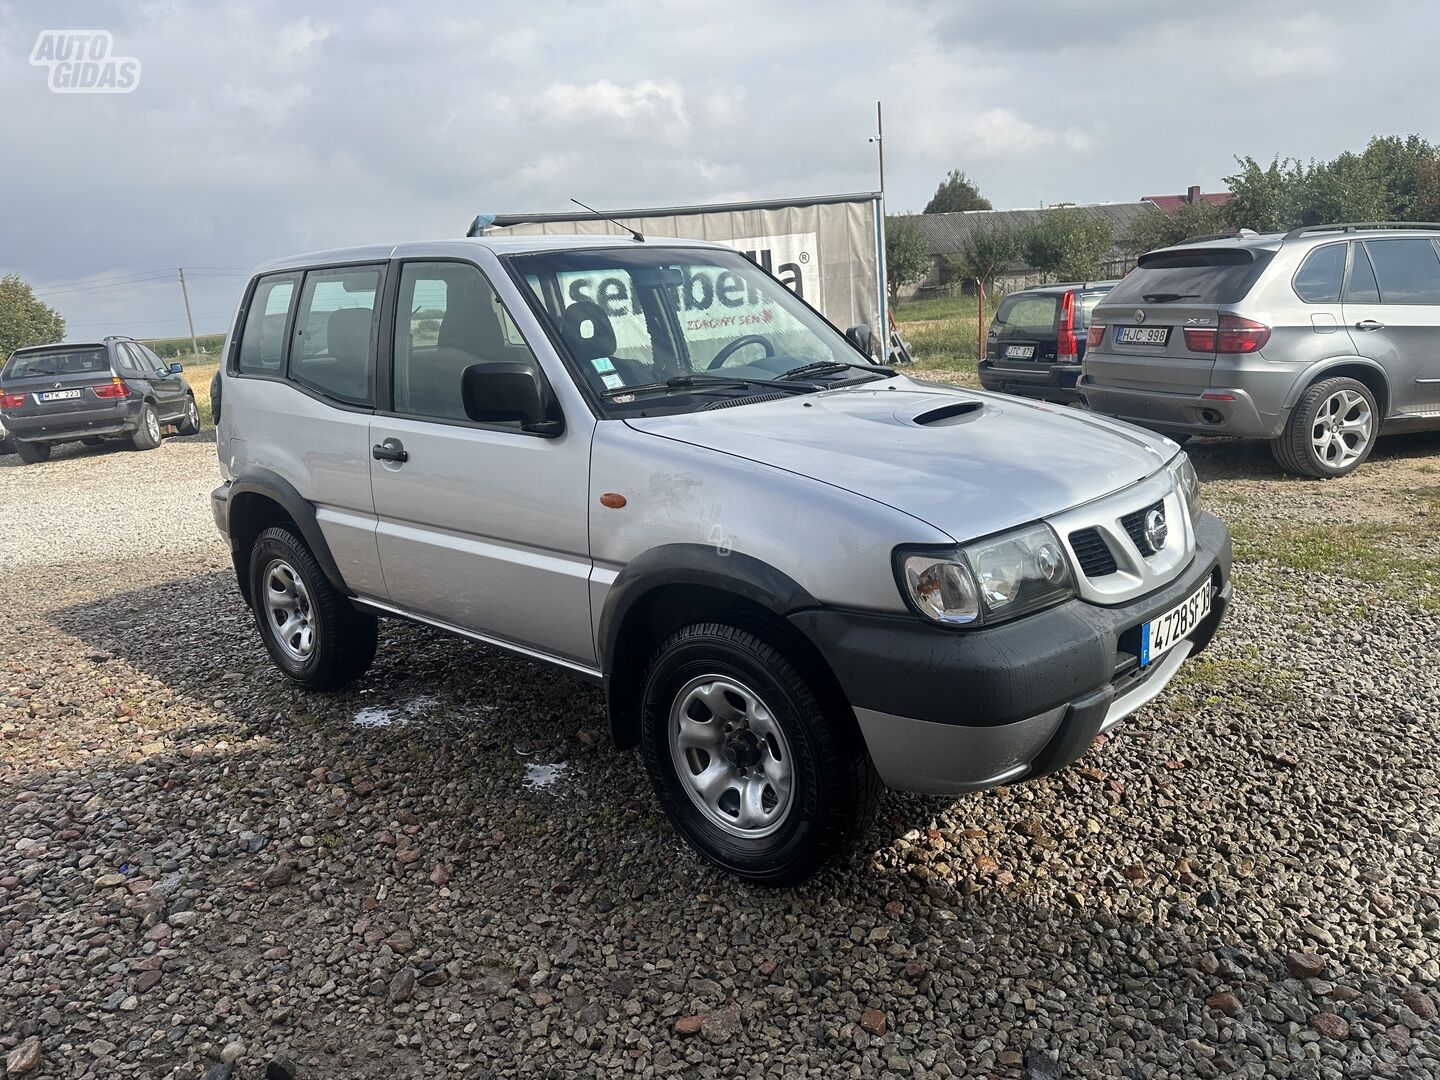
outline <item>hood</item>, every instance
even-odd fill
[[[1055,514],[1108,494],[1151,475],[1178,451],[1164,437],[1075,409],[942,385],[927,385],[900,377],[862,386],[714,410],[626,420],[636,430],[737,456],[821,481],[893,507],[964,541]]]

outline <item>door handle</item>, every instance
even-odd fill
[[[372,457],[378,460],[400,463],[408,462],[408,453],[398,439],[390,438],[372,447]]]
[[[1377,331],[1385,328],[1385,324],[1373,319],[1367,319],[1355,323],[1355,329],[1362,331]]]

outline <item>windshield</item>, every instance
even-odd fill
[[[11,357],[1,377],[8,379],[18,379],[37,376],[84,374],[110,371],[104,349],[93,347],[80,348],[50,351],[17,353]]]
[[[866,361],[829,322],[804,305],[784,286],[738,253],[716,250],[637,246],[633,248],[555,251],[514,256],[510,260],[568,353],[572,368],[597,397],[607,415],[697,410],[721,400],[811,391],[816,387],[882,375],[846,366]]]

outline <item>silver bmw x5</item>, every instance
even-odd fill
[[[219,385],[218,450],[223,479],[212,505],[263,642],[280,669],[305,688],[334,689],[363,674],[375,654],[377,617],[400,616],[551,663],[604,686],[615,743],[640,748],[659,800],[684,838],[716,865],[757,883],[797,883],[856,843],[881,786],[948,795],[1047,774],[1075,760],[1097,736],[1152,699],[1217,630],[1230,596],[1230,539],[1222,523],[1202,511],[1194,469],[1172,441],[1118,422],[1014,398],[913,381],[880,366],[765,271],[730,250],[683,241],[552,238],[480,239],[332,251],[278,261],[257,270],[236,314]]]

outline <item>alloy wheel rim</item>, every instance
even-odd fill
[[[1368,401],[1362,394],[1350,389],[1341,389],[1327,397],[1317,411],[1312,426],[1312,447],[1320,463],[1332,469],[1341,469],[1362,457],[1368,448],[1373,434],[1373,414]]]
[[[198,407],[192,398],[187,407],[187,420],[191,426],[198,426],[199,420]]]
[[[736,678],[711,674],[691,679],[676,693],[669,716],[668,735],[672,761],[685,792],[706,820],[729,834],[747,839],[758,839],[772,834],[784,823],[792,803],[794,777],[792,752],[782,727],[759,695]]]
[[[289,658],[297,662],[304,662],[312,655],[315,643],[315,627],[313,623],[311,601],[304,583],[291,564],[282,559],[276,559],[268,563],[262,577],[265,596],[265,607],[268,619],[278,645]]]
[[[158,418],[152,410],[147,415],[146,419],[147,431],[152,438],[158,440],[160,436],[160,431]]]

